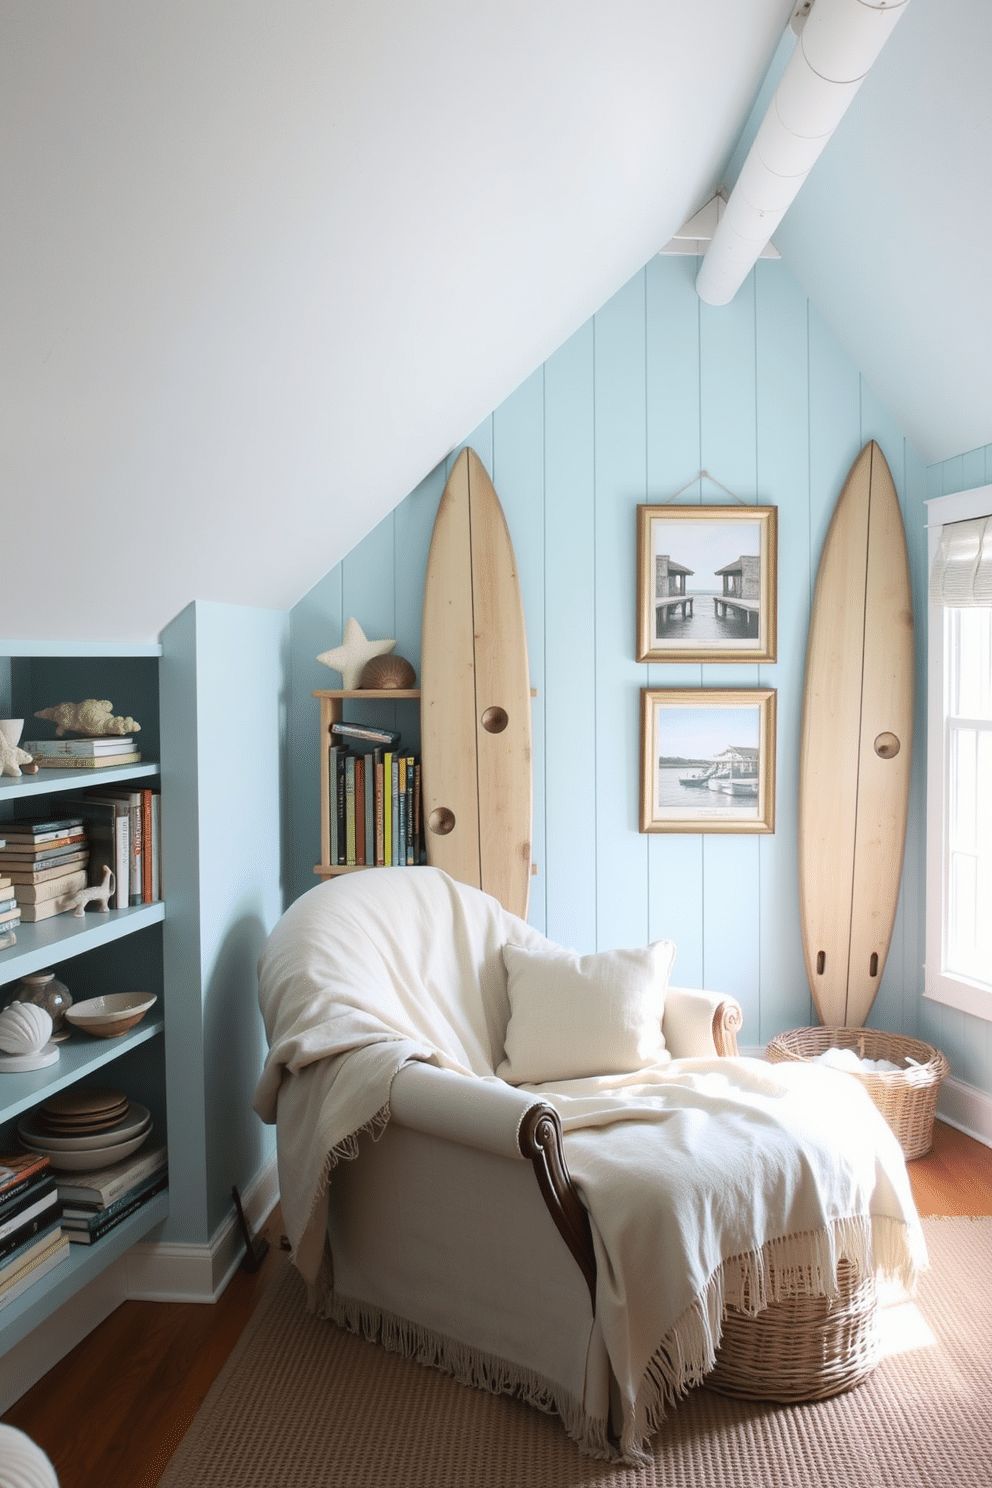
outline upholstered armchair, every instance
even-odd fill
[[[827,1072],[738,1058],[739,1006],[731,997],[668,985],[675,948],[670,942],[582,957],[555,945],[487,896],[432,868],[375,870],[323,885],[296,902],[273,933],[260,961],[260,997],[271,1049],[255,1101],[262,1118],[277,1121],[283,1215],[314,1308],[336,1321],[476,1386],[513,1393],[557,1415],[584,1452],[641,1461],[647,1440],[679,1397],[713,1370],[727,1308],[754,1314],[796,1290],[833,1296],[841,1259],[863,1277],[879,1265],[908,1279],[921,1258],[922,1244],[899,1146],[867,1097]]]

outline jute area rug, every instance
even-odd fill
[[[924,1220],[931,1265],[912,1302],[892,1291],[883,1298],[884,1359],[860,1388],[825,1402],[794,1407],[732,1401],[701,1388],[690,1393],[658,1432],[651,1467],[621,1467],[585,1458],[569,1441],[557,1420],[510,1398],[476,1391],[306,1314],[301,1283],[288,1263],[270,1283],[238,1344],[164,1473],[161,1488],[438,1488],[762,1488],[990,1488],[992,1476],[992,1219]]]

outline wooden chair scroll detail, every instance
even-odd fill
[[[589,1288],[593,1308],[595,1312],[596,1264],[589,1216],[571,1181],[563,1150],[561,1125],[557,1112],[551,1106],[536,1106],[526,1114],[519,1133],[520,1154],[532,1162],[539,1187],[552,1218],[583,1274]]]
[[[721,1057],[739,1057],[739,1050],[736,1036],[743,1025],[743,1013],[739,1004],[734,999],[726,999],[719,1004],[714,1012],[712,1024],[712,1036],[717,1055]]]

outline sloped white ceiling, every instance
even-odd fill
[[[330,4],[322,0],[170,0],[166,5],[120,0],[0,0],[0,248],[4,541],[0,634],[150,638],[193,597],[277,607],[291,606],[455,444],[631,275],[714,187],[790,12],[789,0],[472,0]],[[55,554],[66,581],[37,589]]]
[[[777,248],[851,357],[928,464],[992,443],[992,11],[989,0],[912,0],[835,135],[774,237]]]
[[[193,597],[281,608],[291,606],[471,429],[631,275],[717,187],[792,8],[788,0],[425,0],[345,6],[320,0],[169,0],[168,5],[119,0],[0,0],[0,376],[2,380],[0,635],[149,639]],[[922,88],[917,67],[948,8],[941,0],[914,0],[877,72],[914,130],[890,130],[893,107],[873,99],[874,73],[805,190],[807,217],[782,226],[782,252],[924,453],[978,443],[967,420],[927,433],[928,396],[894,397],[898,380],[880,347],[907,307],[897,248],[932,219],[911,165],[926,115],[925,167],[944,184],[967,171],[988,202],[988,115],[982,68],[954,54],[968,25],[988,28],[986,0],[956,0],[957,23]],[[961,235],[944,216],[939,232],[951,252],[941,262],[933,229],[924,226],[925,255],[906,274],[933,287],[926,355],[982,323],[947,301]],[[865,182],[882,177],[892,199],[866,252],[885,268],[868,276],[851,220],[872,215]],[[883,316],[855,349],[860,294]],[[960,97],[961,78],[980,81],[979,103]],[[988,274],[970,286],[987,309]]]

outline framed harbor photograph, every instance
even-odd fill
[[[637,660],[643,662],[768,662],[776,660],[777,560],[777,508],[768,506],[637,506]]]
[[[641,689],[642,772],[640,802],[641,832],[722,833],[770,833],[774,831],[775,781],[776,695],[774,689]]]

